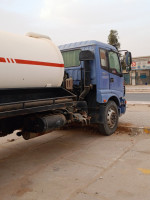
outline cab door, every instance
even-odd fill
[[[122,71],[118,55],[117,53],[112,51],[108,51],[108,55],[109,69],[109,86],[110,90],[114,90],[118,91],[123,92],[123,83],[124,79],[122,73]]]

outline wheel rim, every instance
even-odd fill
[[[115,109],[116,108],[110,107],[112,108],[109,108],[107,115],[107,121],[109,128],[114,128],[115,124],[116,126],[117,118],[117,113]]]

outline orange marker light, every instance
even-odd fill
[[[106,103],[107,101],[108,100],[104,99],[103,102]]]

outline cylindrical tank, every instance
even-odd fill
[[[59,50],[49,37],[33,33],[29,33],[24,36],[17,35],[3,32],[0,32],[0,89],[9,88],[25,88],[48,87],[59,87],[62,83],[64,72],[64,65],[62,56]]]

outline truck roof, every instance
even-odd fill
[[[59,47],[60,50],[65,50],[79,48],[89,46],[101,46],[99,47],[106,49],[104,48],[109,49],[111,49],[115,51],[116,51],[116,48],[114,46],[107,44],[94,40],[86,40],[88,41],[84,41],[72,43],[61,45]]]

